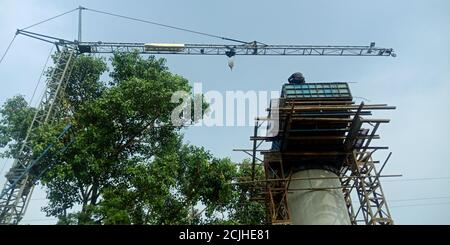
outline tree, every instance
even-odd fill
[[[50,142],[56,142],[55,137],[67,124],[71,124],[75,140],[62,155],[53,150],[34,170],[35,174],[44,173],[39,179],[46,188],[49,203],[43,210],[50,216],[59,217],[59,224],[192,224],[234,222],[247,222],[237,202],[249,202],[243,193],[249,190],[236,188],[237,175],[242,174],[231,160],[216,158],[203,148],[184,144],[182,138],[182,125],[172,125],[171,113],[178,104],[170,102],[172,94],[177,91],[184,91],[193,97],[189,83],[186,79],[169,71],[164,60],[151,56],[145,59],[135,53],[116,53],[111,59],[110,82],[101,81],[102,76],[108,69],[105,60],[85,55],[76,57],[62,103],[68,112],[59,115],[56,123],[41,126],[33,140],[33,153],[38,154]],[[1,110],[0,139],[1,147],[9,145],[7,156],[12,157],[23,139],[35,109],[27,106],[23,97],[18,96],[7,101]],[[78,206],[82,210],[73,210]]]
[[[25,139],[27,132],[29,126],[35,112],[35,108],[28,107],[28,104],[22,95],[17,95],[7,100],[4,104],[0,110],[0,113],[2,116],[0,120],[0,147],[2,148],[7,147],[7,149],[3,152],[2,157],[11,157],[16,158],[19,148]]]
[[[264,170],[262,165],[255,165],[255,180],[251,180],[252,170],[250,159],[246,159],[239,165],[239,169],[236,175],[236,183],[234,191],[234,198],[231,202],[230,213],[230,220],[237,224],[263,224],[265,221],[266,212],[265,205],[261,202],[257,202],[252,200],[257,194],[264,196],[264,193],[261,193],[265,185],[264,178]]]

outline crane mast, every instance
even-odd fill
[[[43,153],[37,153],[32,150],[33,146],[32,143],[33,137],[41,125],[51,123],[63,109],[61,99],[64,89],[69,79],[72,70],[74,58],[76,54],[72,49],[66,52],[60,52],[58,57],[55,62],[55,67],[47,80],[45,91],[29,126],[25,137],[10,169],[5,176],[6,182],[0,194],[0,224],[18,224],[22,218],[26,210],[36,183],[38,180],[36,176],[29,174],[47,152]]]

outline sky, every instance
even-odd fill
[[[395,224],[450,224],[450,163],[446,154],[450,149],[450,44],[450,0],[390,0],[370,1],[363,0],[269,1],[241,1],[237,0],[219,1],[200,0],[196,1],[169,0],[159,1],[100,1],[0,0],[0,53],[6,49],[16,30],[80,6],[154,21],[247,41],[255,40],[269,44],[366,45],[375,41],[378,47],[394,48],[398,57],[236,57],[233,72],[228,69],[226,56],[165,56],[172,72],[182,75],[192,83],[202,83],[203,91],[277,91],[292,73],[301,71],[309,82],[349,82],[353,95],[366,103],[385,103],[398,107],[395,111],[377,113],[376,117],[391,118],[391,123],[381,127],[378,131],[381,136],[376,145],[389,146],[393,154],[382,174],[403,174],[400,178],[381,180]],[[220,40],[87,12],[83,16],[83,41],[194,43],[224,43]],[[52,45],[22,36],[18,36],[0,66],[0,105],[14,95],[21,94],[30,99]],[[185,140],[193,144],[203,146],[219,157],[230,157],[237,162],[246,157],[243,153],[233,152],[233,148],[250,148],[249,136],[252,132],[252,126],[230,127],[190,127],[185,132]],[[73,13],[28,29],[35,32],[73,40],[77,38],[77,14]],[[53,224],[55,219],[47,217],[40,210],[45,203],[45,192],[38,186],[22,224]],[[0,159],[0,184],[4,183],[4,175],[10,166],[11,160]],[[383,160],[388,151],[375,155],[378,160]]]

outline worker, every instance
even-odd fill
[[[288,78],[289,83],[294,84],[303,84],[305,83],[305,79],[302,73],[298,72],[297,72],[293,74]]]

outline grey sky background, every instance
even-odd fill
[[[300,71],[305,74],[307,81],[325,82],[338,81],[349,82],[354,96],[367,98],[372,103],[386,103],[397,106],[398,110],[378,113],[378,117],[392,119],[390,124],[384,125],[379,131],[382,138],[375,143],[388,146],[394,153],[383,174],[404,174],[402,178],[381,180],[395,224],[450,224],[450,163],[447,156],[450,149],[449,111],[450,101],[450,0],[436,0],[360,1],[355,0],[329,1],[242,1],[236,0],[218,1],[64,1],[36,0],[26,1],[0,0],[0,52],[5,50],[16,30],[82,5],[89,8],[107,11],[248,41],[255,40],[270,44],[367,45],[374,40],[381,47],[393,47],[398,57],[235,57],[235,69],[231,73],[227,65],[227,57],[215,56],[166,56],[170,69],[193,82],[202,82],[204,91],[216,90],[224,93],[228,90],[278,91],[291,73]],[[218,40],[87,12],[83,16],[83,41],[91,41],[197,43],[224,43]],[[0,105],[13,95],[22,94],[30,98],[52,45],[22,36],[18,36],[6,58],[0,65]],[[203,145],[218,157],[230,157],[237,162],[246,157],[243,153],[232,152],[233,148],[250,148],[249,138],[253,127],[192,127],[185,131],[186,140],[196,145]],[[35,27],[28,30],[72,40],[76,39],[77,15],[74,13]],[[39,210],[45,203],[45,192],[37,189],[22,224],[49,224],[56,221],[47,217]],[[4,185],[4,176],[10,165],[10,160],[0,159],[0,184]],[[384,160],[386,152],[375,155],[380,160]]]

